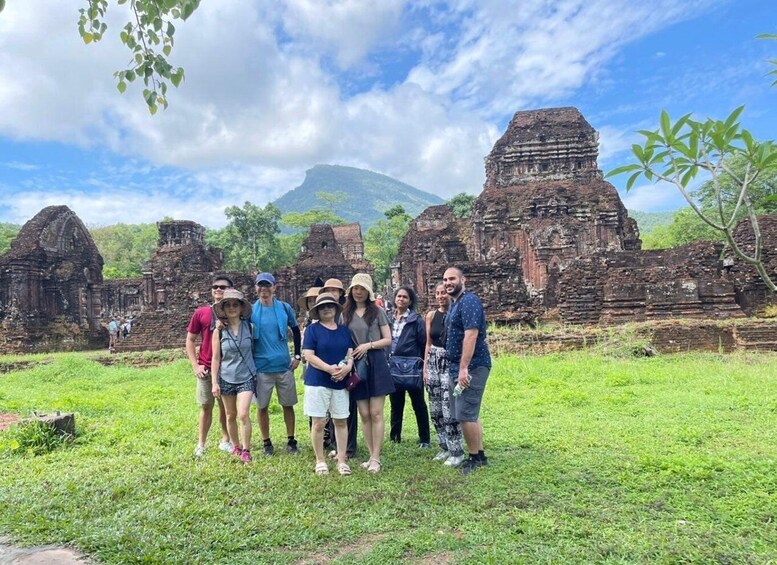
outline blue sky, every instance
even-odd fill
[[[662,108],[677,116],[689,112],[719,118],[745,103],[744,125],[760,139],[775,139],[777,88],[770,88],[768,59],[777,59],[777,42],[755,40],[757,33],[777,33],[777,11],[770,0],[654,0],[651,4],[634,0],[462,0],[453,2],[386,0],[286,0],[275,2],[206,0],[186,23],[178,24],[171,62],[186,68],[186,81],[169,95],[170,109],[150,117],[136,85],[119,95],[111,76],[129,57],[116,35],[128,16],[125,6],[110,5],[108,34],[102,44],[85,46],[76,32],[77,4],[55,0],[10,1],[0,16],[0,148],[0,221],[24,223],[45,205],[68,204],[88,225],[151,222],[170,216],[220,228],[225,222],[223,208],[249,200],[261,206],[302,183],[305,170],[321,162],[369,168],[446,198],[459,192],[480,193],[484,179],[483,159],[517,110],[570,105],[578,107],[600,134],[600,168],[606,171],[628,161],[630,144],[639,140],[636,130],[654,127]],[[641,185],[622,195],[628,208],[649,211],[678,209],[683,203],[678,193],[669,186]]]

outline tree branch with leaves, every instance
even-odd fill
[[[125,93],[128,84],[140,79],[144,82],[143,96],[150,113],[155,114],[160,107],[167,108],[168,82],[177,88],[184,79],[184,69],[180,67],[174,68],[167,60],[174,46],[175,20],[186,21],[199,6],[201,0],[116,0],[117,6],[128,5],[130,13],[130,20],[122,29],[119,35],[123,44],[131,51],[132,55],[125,68],[114,73],[119,93]],[[105,18],[108,7],[108,0],[86,0],[87,7],[79,9],[78,31],[85,44],[97,43],[102,39],[108,28]]]
[[[771,291],[777,290],[762,261],[762,239],[757,217],[757,209],[750,191],[762,172],[777,162],[777,148],[772,141],[758,142],[738,121],[745,107],[739,107],[724,120],[695,120],[688,114],[673,122],[666,111],[661,112],[659,128],[653,131],[643,130],[639,132],[645,139],[644,144],[634,144],[631,149],[637,162],[614,169],[607,177],[631,172],[626,184],[628,191],[641,176],[652,182],[664,181],[677,187],[690,207],[708,226],[722,233],[732,252],[747,264],[752,265]],[[712,188],[711,206],[703,209],[692,195],[690,185],[700,173],[709,175]],[[733,238],[734,229],[744,214],[749,220],[754,233],[755,244],[753,251],[745,251]],[[732,159],[743,159],[744,166],[740,171],[730,166]]]

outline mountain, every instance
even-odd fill
[[[407,213],[414,217],[418,215],[427,207],[444,203],[440,197],[420,190],[387,176],[367,170],[337,165],[317,165],[307,171],[303,184],[288,192],[273,203],[283,212],[303,212],[316,207],[328,208],[328,204],[315,196],[316,192],[345,193],[344,200],[333,205],[333,212],[348,222],[360,222],[363,233],[379,220],[385,219],[384,211],[400,203]]]
[[[658,212],[645,212],[632,210],[628,210],[628,216],[636,220],[641,236],[647,235],[649,233],[656,227],[669,225],[673,222],[676,211]]]

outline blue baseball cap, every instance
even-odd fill
[[[255,283],[257,285],[263,282],[268,283],[271,285],[275,285],[275,279],[272,274],[265,272],[263,273],[259,273],[256,278]]]

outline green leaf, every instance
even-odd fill
[[[162,50],[165,56],[169,56],[172,50],[171,46],[169,45],[165,45]]]
[[[625,173],[625,172],[629,172],[637,170],[641,170],[640,166],[636,164],[631,164],[622,166],[612,170],[604,177],[607,178]]]
[[[6,0],[0,0],[0,12],[2,12],[5,6],[6,2]]]
[[[120,81],[117,85],[117,88],[119,92],[123,94],[126,90],[127,85],[124,81]]]
[[[181,17],[184,21],[188,19],[194,11],[195,7],[194,7],[193,3],[187,0],[184,0]]]
[[[664,138],[668,142],[670,142],[672,135],[672,130],[670,117],[667,111],[663,110],[660,116],[660,125]]]
[[[136,76],[135,72],[132,70],[128,70],[124,75],[127,81],[131,82],[135,80]]]
[[[176,72],[171,75],[170,79],[173,85],[177,88],[180,84],[184,77],[184,73],[182,68],[179,68]]]
[[[172,22],[168,22],[167,33],[168,36],[171,37],[174,35],[176,29]]]
[[[93,34],[88,32],[84,32],[82,35],[82,38],[85,44],[90,44],[93,40],[94,38]]]
[[[151,115],[155,115],[158,109],[159,108],[155,105],[157,104],[149,104],[148,108]]]
[[[626,190],[629,191],[633,186],[635,182],[639,177],[641,173],[641,171],[633,174],[627,181],[626,186]]]
[[[725,121],[725,127],[728,129],[732,127],[736,122],[746,107],[743,105],[734,110]]]

